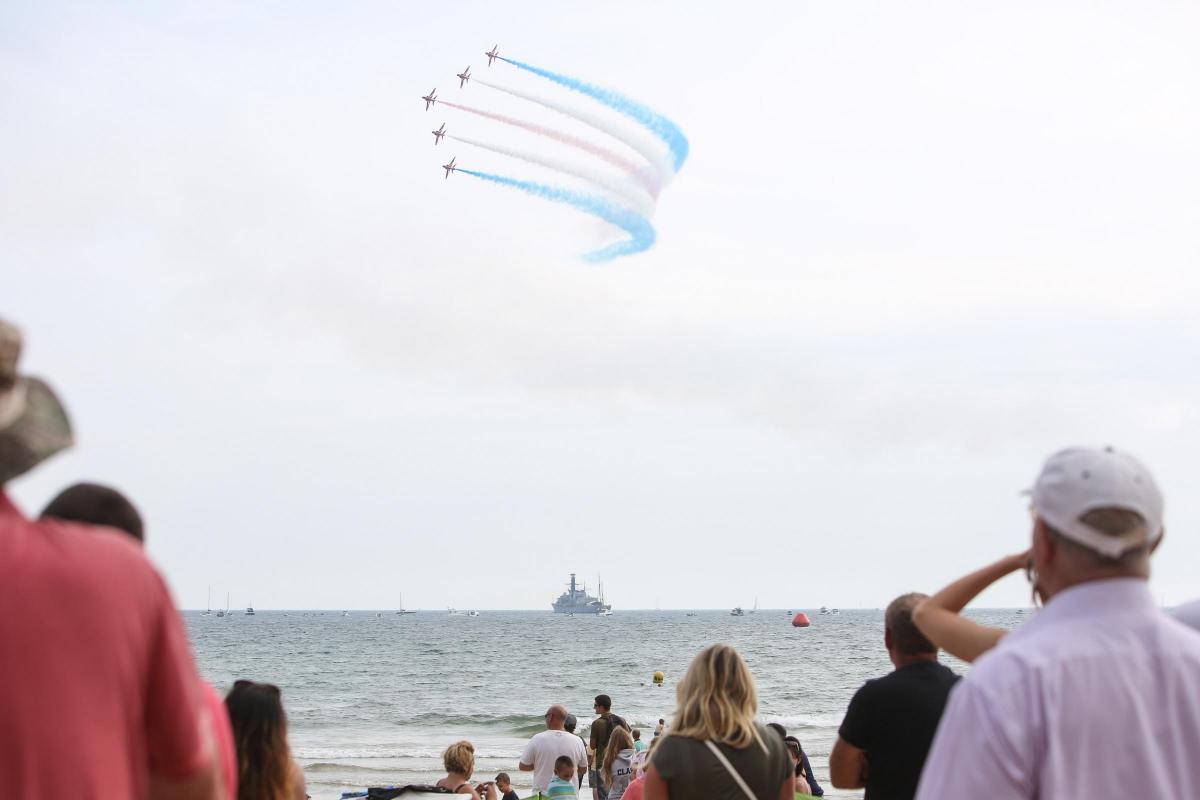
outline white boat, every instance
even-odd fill
[[[480,617],[480,612],[476,610],[469,610],[466,612],[466,616],[471,617]]]
[[[400,595],[400,604],[399,609],[396,613],[399,615],[407,615],[414,614],[417,612],[413,610],[405,610],[402,597],[402,592]]]
[[[694,612],[687,612],[686,615],[688,617],[694,617],[698,615]]]
[[[452,607],[448,607],[447,610],[449,615],[460,615],[464,613]]]
[[[349,612],[344,610],[341,615],[343,617],[349,617],[350,615],[350,613]]]
[[[823,606],[819,609],[819,614],[827,614],[831,613],[829,609],[827,607]]]
[[[255,611],[253,607],[252,606],[248,606],[245,611],[245,615],[255,615]]]
[[[735,607],[730,611],[731,616],[740,617],[745,615],[745,613],[741,607]]]
[[[218,610],[216,614],[217,617],[226,617],[230,616],[229,611],[229,595],[227,592],[227,599],[226,608],[223,610]]]
[[[753,609],[748,613],[752,614],[756,614],[758,609],[758,600],[756,595],[755,599]]]

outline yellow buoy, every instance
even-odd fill
[[[656,671],[653,676],[653,680],[656,685],[662,685],[664,681],[665,677],[664,673],[661,671]]]

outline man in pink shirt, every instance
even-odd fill
[[[29,522],[4,494],[4,485],[71,443],[70,427],[63,407],[45,383],[16,374],[21,342],[18,330],[0,320],[0,571],[0,795],[23,798],[174,798],[178,800],[219,800],[220,781],[209,724],[182,624],[164,582],[137,547],[124,535],[53,520]]]
[[[141,546],[145,539],[145,528],[141,515],[131,501],[120,492],[110,487],[93,483],[77,483],[60,492],[42,511],[41,519],[54,519],[85,524],[98,531],[108,528],[125,533]],[[200,680],[200,690],[205,709],[208,713],[220,763],[224,797],[228,800],[237,800],[237,755],[227,708],[223,697],[206,680]]]
[[[1111,449],[1073,448],[1048,458],[1032,492],[1034,565],[1045,608],[980,658],[952,692],[919,783],[917,800],[1121,798],[1200,798],[1200,636],[1160,610],[1149,589],[1150,557],[1163,537],[1163,499],[1150,472],[1132,456]]]

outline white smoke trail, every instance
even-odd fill
[[[632,210],[646,217],[652,217],[655,207],[653,199],[644,191],[632,183],[615,178],[606,173],[593,170],[568,162],[546,157],[541,154],[509,148],[463,137],[447,134],[445,138],[545,167],[583,180],[618,198]]]
[[[637,152],[648,162],[653,171],[654,180],[662,187],[666,186],[674,176],[675,172],[665,154],[639,137],[631,136],[603,116],[584,109],[564,104],[544,96],[493,83],[482,79],[475,79],[478,84],[542,106],[577,120],[618,140]]]

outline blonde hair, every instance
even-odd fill
[[[712,740],[741,750],[755,742],[763,744],[756,725],[758,706],[756,684],[747,666],[735,648],[725,644],[715,644],[700,652],[692,661],[683,679],[677,686],[678,707],[669,735],[680,736],[701,740]]]
[[[475,752],[474,746],[469,741],[463,740],[451,744],[442,754],[444,768],[449,773],[455,773],[469,776],[474,772]]]
[[[613,777],[612,770],[613,763],[621,751],[634,748],[633,741],[629,731],[625,727],[617,725],[612,731],[605,747],[605,754],[602,765],[601,776],[602,782],[606,787],[611,785]]]

